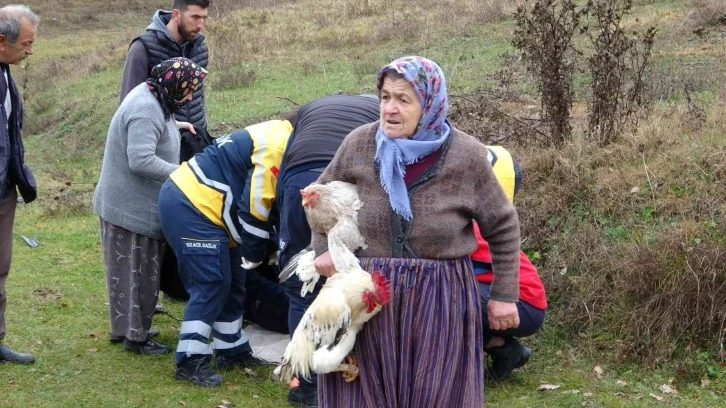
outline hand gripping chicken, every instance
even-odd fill
[[[314,184],[301,191],[306,214],[312,230],[327,234],[329,251],[337,273],[330,277],[303,317],[286,349],[283,362],[275,371],[282,381],[289,382],[293,374],[308,377],[312,370],[319,374],[342,371],[346,381],[353,381],[359,373],[351,352],[357,334],[365,323],[373,317],[390,299],[390,287],[380,272],[369,273],[361,269],[353,251],[366,245],[357,227],[357,212],[361,205],[355,185],[336,181],[325,185]],[[314,252],[309,249],[299,254],[295,271],[308,286],[307,290],[313,291],[318,275],[313,266]]]
[[[346,271],[358,266],[358,261],[353,252],[360,248],[366,249],[365,242],[357,226],[357,212],[362,206],[355,184],[338,181],[333,181],[324,185],[314,183],[301,190],[302,202],[311,230],[328,236],[328,250],[337,271]],[[292,258],[290,262],[279,275],[280,284],[288,279],[293,273],[297,274],[302,283],[301,296],[305,296],[307,292],[312,292],[320,276],[314,268],[315,251],[311,248],[307,248]]]

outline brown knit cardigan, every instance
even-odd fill
[[[317,181],[322,184],[337,180],[356,184],[363,204],[358,214],[358,225],[369,247],[356,253],[360,257],[455,259],[468,256],[477,246],[472,227],[472,219],[476,220],[490,247],[494,277],[490,294],[491,299],[507,302],[518,302],[520,234],[517,214],[498,182],[487,159],[487,151],[484,145],[474,138],[453,128],[436,162],[408,187],[413,217],[409,223],[392,210],[388,196],[381,184],[378,166],[374,159],[376,151],[375,135],[380,123],[376,122],[356,128],[346,138],[332,161]],[[313,233],[312,244],[318,254],[325,251],[327,240],[324,235]]]

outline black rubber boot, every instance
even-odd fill
[[[514,369],[519,368],[526,364],[531,355],[532,351],[517,340],[513,338],[507,338],[504,345],[486,350],[487,354],[491,355],[492,361],[491,365],[486,372],[489,379],[498,380],[504,380],[508,379]]]
[[[207,356],[194,356],[189,358],[182,363],[177,365],[174,374],[174,378],[178,380],[187,380],[192,382],[197,385],[207,387],[214,386],[218,386],[222,384],[222,377],[211,369],[210,365],[211,357]]]

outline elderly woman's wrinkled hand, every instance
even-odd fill
[[[317,272],[321,275],[326,277],[330,277],[334,275],[337,271],[330,255],[330,251],[327,251],[315,258],[314,262],[314,266]]]
[[[520,321],[517,308],[515,303],[502,302],[497,300],[489,299],[487,306],[488,318],[491,330],[505,330],[519,327]]]

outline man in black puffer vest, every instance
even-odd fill
[[[148,78],[152,67],[170,58],[177,57],[189,58],[205,69],[208,64],[208,50],[204,37],[201,33],[207,22],[210,0],[173,0],[172,11],[158,10],[144,33],[132,40],[125,62],[120,91],[119,102],[123,100],[130,91]],[[207,124],[205,106],[204,83],[194,92],[193,99],[174,115],[177,121],[191,123],[196,129],[196,136],[184,129],[180,129],[181,137],[180,161],[187,161],[196,153],[200,152],[213,141],[206,131]],[[177,272],[177,263],[172,251],[167,251],[161,266],[161,290],[173,298],[180,300],[188,300],[188,295],[183,286]]]
[[[151,24],[146,28],[146,32],[132,40],[126,60],[121,85],[119,101],[123,101],[128,92],[148,78],[152,67],[168,59],[176,57],[186,57],[206,69],[208,64],[208,50],[204,37],[201,33],[206,23],[210,0],[173,0],[173,11],[158,10],[154,16]],[[207,128],[203,83],[194,93],[193,99],[179,112],[175,114],[177,120],[192,123],[195,127]]]

